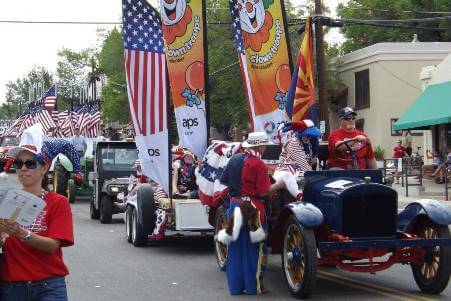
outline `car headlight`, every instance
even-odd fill
[[[6,154],[2,152],[0,152],[0,158],[2,158],[2,159],[6,157]]]
[[[303,190],[305,185],[305,181],[304,174],[303,172],[298,172],[296,175],[296,179],[299,189]]]
[[[117,193],[121,191],[123,191],[125,186],[121,185],[108,185],[107,188],[108,191],[112,193]]]

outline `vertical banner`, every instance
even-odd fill
[[[160,0],[163,34],[166,50],[166,56],[171,87],[172,99],[175,111],[180,146],[187,148],[195,154],[198,158],[202,158],[207,146],[207,129],[205,87],[205,77],[204,37],[203,0]]]
[[[264,131],[276,142],[278,124],[287,120],[286,112],[287,94],[291,79],[288,48],[280,0],[231,0],[230,5],[233,22],[233,27],[245,85],[252,125],[254,131]]]
[[[304,37],[301,43],[297,58],[297,61],[293,75],[289,92],[288,101],[287,112],[293,121],[297,121],[305,119],[310,119],[316,122],[319,120],[314,106],[315,101],[314,72],[313,38],[312,27],[312,18],[308,17],[306,21],[305,28]]]
[[[132,123],[136,134],[135,139],[139,157],[144,175],[156,182],[168,193],[170,184],[169,155],[167,111],[167,81],[166,64],[161,25],[158,14],[146,1],[132,0],[122,0],[123,14],[124,46],[126,79]]]

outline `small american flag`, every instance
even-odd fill
[[[47,91],[44,96],[43,98],[44,100],[44,105],[47,110],[52,111],[55,106],[56,102],[56,85],[52,85]]]
[[[136,134],[145,136],[164,131],[167,127],[166,113],[167,109],[166,90],[166,65],[162,35],[161,23],[159,17],[154,8],[149,5],[146,1],[132,0],[122,0],[123,18],[124,44],[126,74],[130,106],[133,124]]]
[[[254,101],[248,71],[245,50],[243,42],[242,31],[240,22],[239,13],[236,0],[230,0],[230,8],[232,20],[232,28],[235,39],[237,53],[239,58],[240,66],[242,77],[244,81],[244,85],[246,96],[248,103],[249,112],[252,129],[254,126],[254,118],[255,116]]]

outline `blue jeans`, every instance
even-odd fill
[[[66,285],[64,277],[53,277],[41,281],[25,282],[1,282],[1,296],[0,300],[5,301],[67,301],[68,299]]]

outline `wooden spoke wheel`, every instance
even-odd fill
[[[418,286],[423,292],[433,294],[438,294],[446,288],[449,281],[451,266],[451,247],[447,246],[426,247],[425,249],[426,253],[424,262],[418,263],[412,263],[411,266],[414,278]],[[439,225],[427,219],[422,219],[415,227],[415,234],[420,238],[428,239],[445,238],[449,238],[449,228],[445,225]]]
[[[307,298],[311,293],[316,282],[317,262],[317,255],[315,239],[313,231],[302,226],[293,215],[289,217],[284,233],[282,259],[282,264],[288,288],[291,294],[297,298]]]

